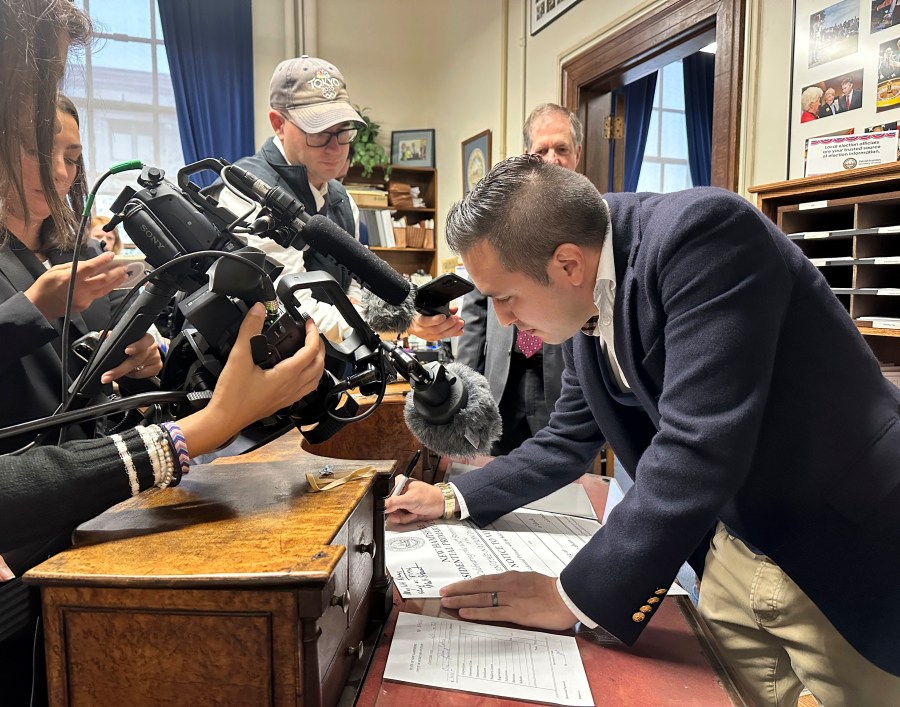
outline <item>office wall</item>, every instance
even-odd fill
[[[315,52],[334,61],[346,75],[353,101],[368,108],[371,116],[383,125],[383,142],[387,149],[392,129],[436,128],[436,157],[439,174],[439,221],[443,221],[450,205],[462,195],[460,141],[486,129],[492,129],[494,162],[522,150],[520,127],[531,106],[559,99],[561,64],[629,22],[669,4],[672,0],[583,0],[532,38],[527,27],[527,0],[380,0],[375,4],[355,0],[318,0],[315,4]],[[747,0],[745,84],[742,114],[742,163],[739,191],[746,194],[746,186],[785,179],[786,167],[792,3],[781,0]],[[269,134],[265,113],[269,77],[275,64],[290,53],[296,27],[285,19],[292,5],[254,0],[254,41],[258,143]]]

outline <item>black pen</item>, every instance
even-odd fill
[[[415,453],[412,459],[403,473],[397,480],[390,496],[395,496],[400,494],[409,480],[409,478],[420,458],[421,454],[421,449],[418,449]]]

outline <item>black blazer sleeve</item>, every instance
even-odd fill
[[[0,373],[9,366],[57,338],[57,331],[23,293],[17,291],[0,304],[0,341],[4,342],[0,348]]]
[[[103,439],[74,441],[58,446],[39,447],[18,456],[0,456],[0,554],[31,542],[68,530],[100,513],[131,495],[131,486],[124,464],[112,439],[108,437]],[[129,430],[119,437],[130,453],[136,469],[138,490],[150,488],[154,482],[152,466],[146,449],[136,430]]]

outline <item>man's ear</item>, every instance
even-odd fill
[[[552,256],[548,265],[548,273],[553,281],[563,280],[575,287],[580,287],[585,280],[587,260],[584,250],[578,245],[571,243],[563,243],[558,246]]]
[[[284,129],[284,125],[286,121],[283,115],[278,110],[271,109],[268,114],[268,117],[273,130],[281,140]]]
[[[582,145],[577,145],[575,153],[575,163],[574,167],[577,169],[582,153]]]

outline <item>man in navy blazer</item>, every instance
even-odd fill
[[[790,240],[742,198],[723,190],[702,188],[671,194],[599,194],[584,177],[526,156],[501,162],[448,216],[447,238],[481,291],[492,298],[497,317],[564,347],[563,391],[548,427],[511,454],[438,488],[419,482],[386,503],[391,520],[402,523],[457,514],[483,525],[578,478],[607,439],[635,483],[608,521],[556,579],[533,573],[506,573],[458,583],[442,589],[443,603],[466,619],[505,621],[552,629],[599,625],[630,645],[656,613],[681,563],[688,557],[703,575],[699,607],[751,698],[761,704],[794,705],[803,684],[824,704],[900,704],[900,553],[900,392],[883,378],[876,360],[820,273]],[[525,233],[529,249],[511,248]]]

